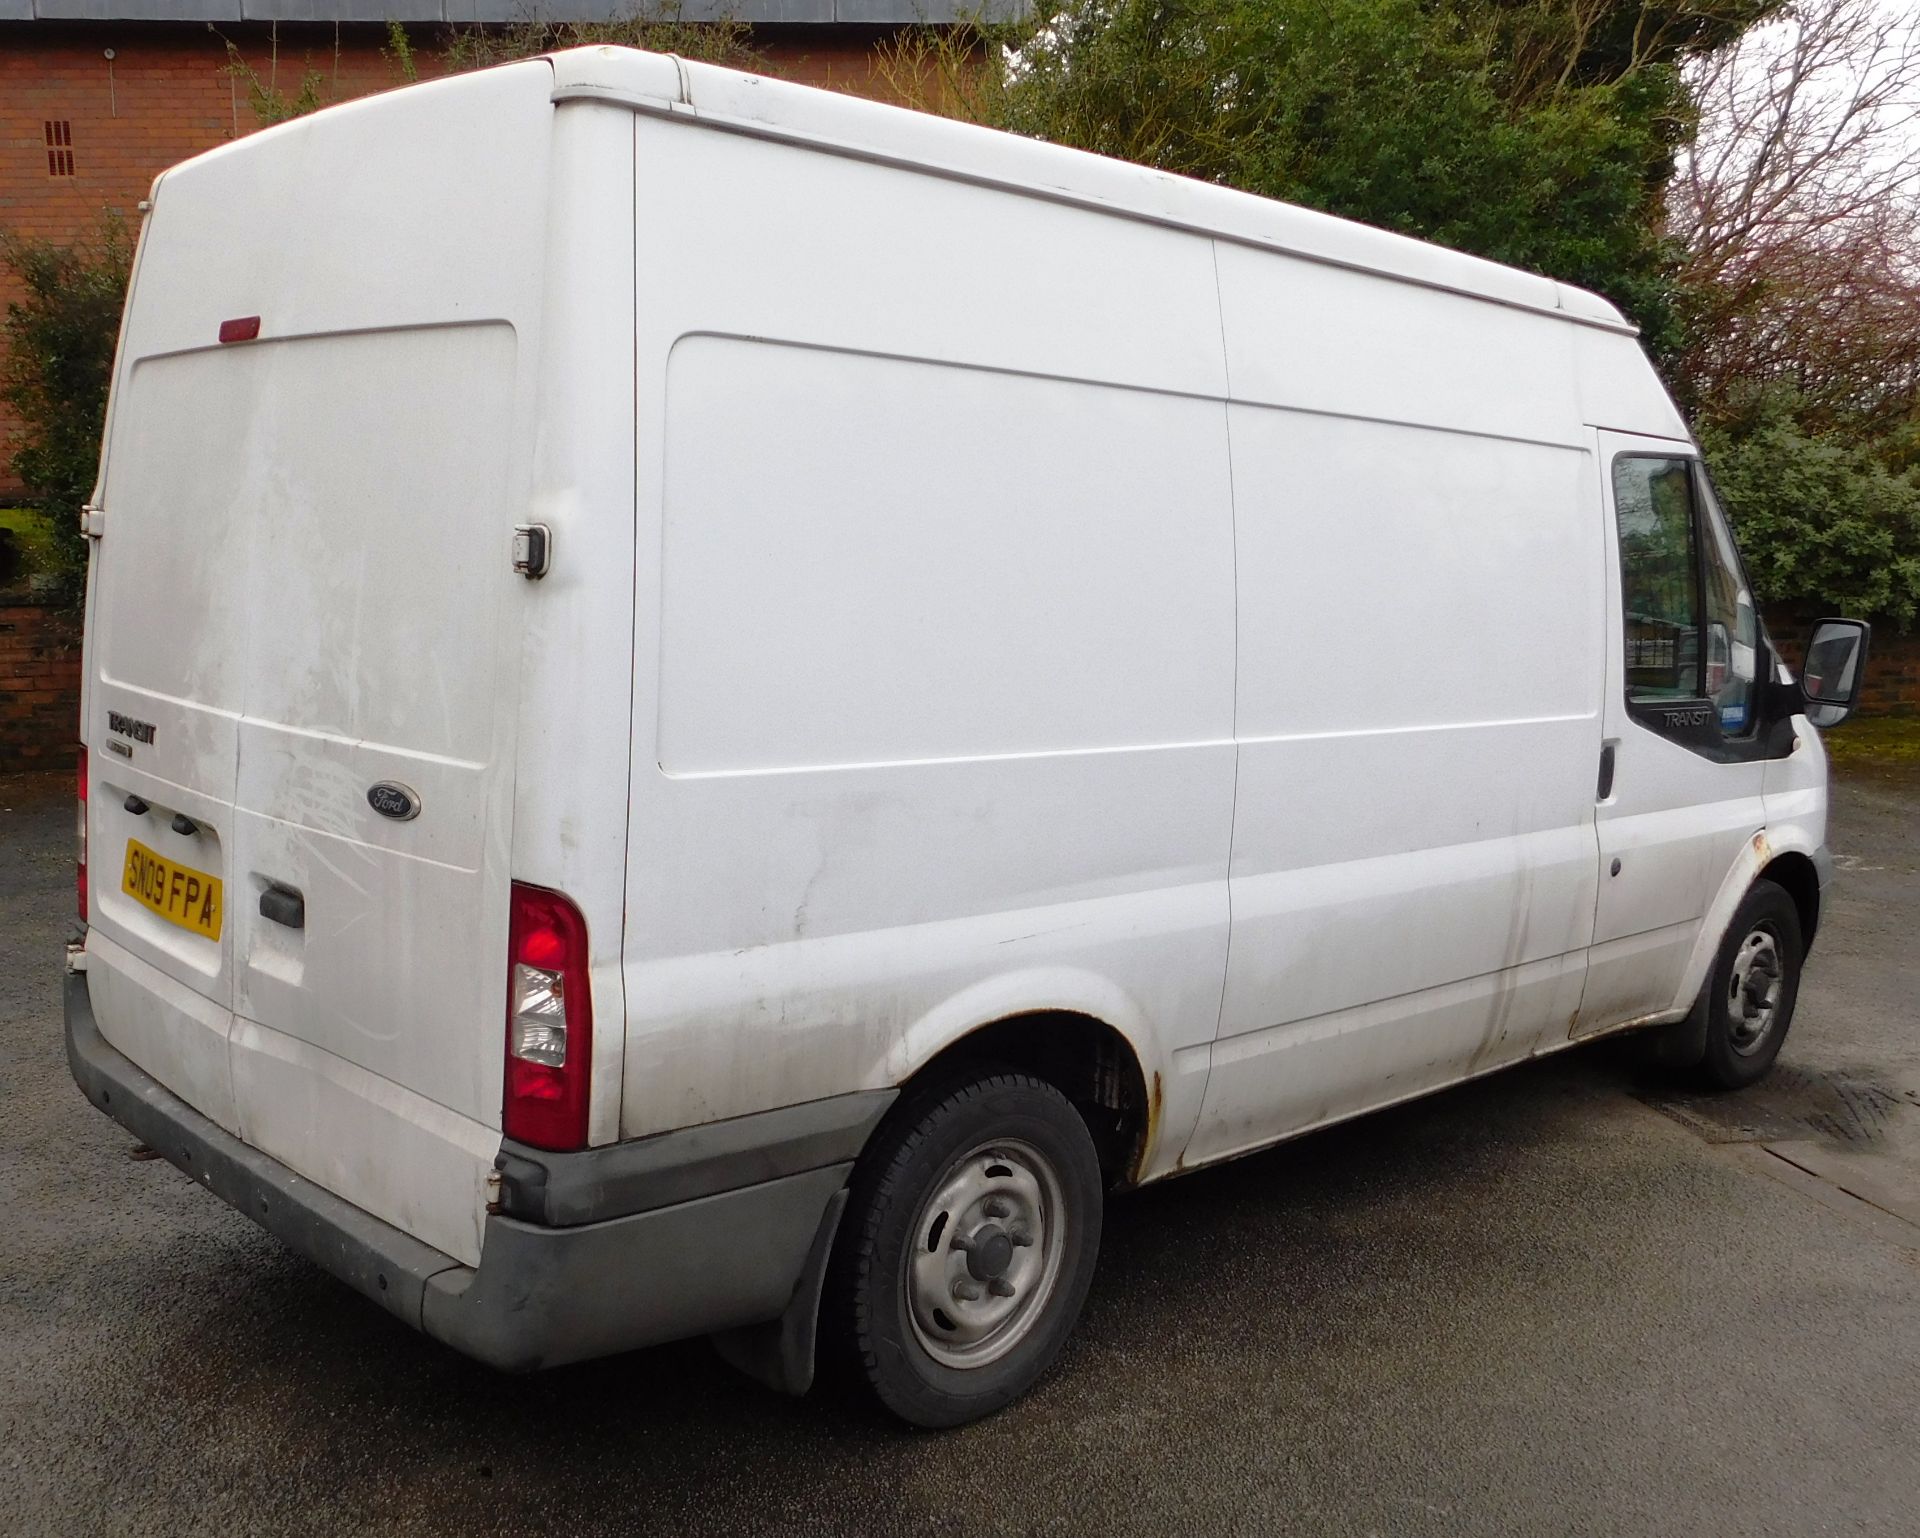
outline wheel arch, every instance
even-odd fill
[[[1793,900],[1799,917],[1803,952],[1810,950],[1820,917],[1821,895],[1818,870],[1813,860],[1805,853],[1794,849],[1779,854],[1760,870],[1756,878],[1768,880],[1782,887]]]
[[[1697,1005],[1734,914],[1757,880],[1767,879],[1782,887],[1793,901],[1801,922],[1803,959],[1819,916],[1820,886],[1817,866],[1806,850],[1796,847],[1777,849],[1764,828],[1745,841],[1705,917],[1671,1009],[1658,1018],[1666,1024],[1662,1062],[1676,1066],[1694,1062],[1704,1047],[1706,1022]]]
[[[1817,917],[1818,879],[1810,858],[1798,848],[1778,849],[1764,827],[1744,840],[1703,919],[1668,1018],[1676,1019],[1690,1011],[1709,974],[1734,913],[1756,880],[1773,877],[1771,873],[1782,870],[1790,881],[1799,879],[1802,860],[1812,878],[1813,900]],[[1801,899],[1787,886],[1798,907]]]
[[[908,1104],[917,1088],[976,1069],[1002,1068],[1025,1072],[1050,1083],[1072,1102],[1089,1125],[1109,1186],[1137,1184],[1160,1130],[1161,1075],[1145,1066],[1133,1041],[1115,1026],[1091,1013],[1068,1008],[1035,1008],[984,1021],[949,1040],[917,1064],[900,1083],[901,1097],[896,1109]]]

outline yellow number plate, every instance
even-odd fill
[[[136,840],[128,840],[122,884],[123,892],[166,920],[215,941],[219,940],[223,915],[222,884],[218,878],[163,858]]]

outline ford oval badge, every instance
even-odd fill
[[[398,782],[382,781],[370,787],[367,793],[368,804],[382,816],[399,821],[411,820],[418,815],[420,808],[419,799],[412,789]]]

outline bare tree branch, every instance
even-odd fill
[[[1834,411],[1912,411],[1920,389],[1920,13],[1906,0],[1797,0],[1781,18],[1694,62],[1689,79],[1701,114],[1698,136],[1670,185],[1668,230],[1686,250],[1680,278],[1699,309],[1688,374],[1703,399],[1724,399],[1739,381],[1788,381]]]

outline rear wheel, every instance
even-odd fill
[[[1098,1255],[1104,1188],[1094,1143],[1081,1116],[1056,1088],[1030,1075],[1001,1071],[949,1081],[909,1098],[881,1130],[857,1171],[830,1282],[830,1300],[843,1342],[861,1378],[888,1409],[916,1426],[952,1427],[994,1412],[1025,1392],[1053,1363],[1078,1317]]]
[[[1707,1012],[1704,1056],[1695,1074],[1706,1088],[1730,1090],[1747,1087],[1765,1076],[1777,1058],[1790,1025],[1797,995],[1804,950],[1798,912],[1789,894],[1770,881],[1761,880],[1750,889],[1730,923],[1699,1006]]]

